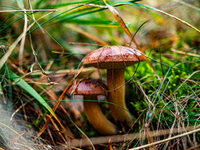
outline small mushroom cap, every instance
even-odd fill
[[[106,69],[117,69],[124,68],[128,66],[132,65],[138,62],[146,60],[146,58],[144,54],[140,51],[139,50],[128,47],[118,46],[107,46],[100,48],[88,54],[83,61],[83,65],[97,67],[95,68]]]
[[[83,79],[85,80],[77,81],[74,87],[73,84],[69,89],[68,91],[71,95],[74,92],[75,95],[107,95],[107,91],[106,93],[107,88],[105,84],[100,80],[92,79]]]

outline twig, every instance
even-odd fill
[[[145,134],[142,134],[143,136],[142,135],[141,137],[141,133],[132,133],[130,134],[120,135],[104,136],[100,137],[96,137],[90,138],[90,139],[94,146],[95,145],[104,143],[113,142],[121,142],[127,140],[125,141],[130,141],[135,139],[146,138]],[[74,139],[76,140],[72,140],[68,143],[71,145],[61,145],[61,147],[68,147],[66,148],[75,147],[80,147],[90,145],[88,139],[78,139],[80,140]],[[160,130],[159,132],[155,131],[149,131],[149,137],[151,137],[167,135],[169,134],[169,129],[165,130]],[[194,127],[190,127],[185,129],[179,128],[180,129],[174,128],[172,132],[175,134],[176,133],[182,132],[186,130],[194,129]],[[192,131],[189,133],[190,132],[186,132],[190,134],[192,133],[200,131],[200,129],[197,129]],[[148,146],[147,147],[155,145],[156,142],[150,144],[153,144]],[[180,137],[186,135],[179,135]],[[129,150],[134,150],[132,149],[131,149]],[[174,138],[173,136],[172,138]]]

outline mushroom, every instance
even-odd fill
[[[118,46],[106,46],[93,51],[87,55],[83,61],[83,65],[96,67],[97,68],[103,69],[107,69],[107,86],[109,90],[109,92],[107,100],[112,103],[115,103],[113,104],[109,104],[110,109],[113,116],[113,117],[117,123],[121,123],[126,126],[131,126],[133,123],[133,119],[131,115],[127,111],[127,109],[125,101],[125,86],[124,69],[128,66],[133,65],[138,62],[146,60],[146,58],[144,54],[140,51],[139,50],[128,47]]]
[[[116,134],[117,132],[117,126],[115,125],[106,118],[101,109],[98,102],[97,97],[99,95],[103,95],[107,96],[107,92],[103,89],[107,89],[107,88],[100,80],[92,79],[83,79],[85,80],[81,80],[76,86],[71,86],[68,91],[70,93],[74,92],[75,95],[83,95],[84,102],[83,100],[84,110],[86,115],[89,121],[97,131],[101,133],[101,134],[108,135]],[[87,101],[90,100],[92,101]]]

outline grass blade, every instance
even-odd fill
[[[1,69],[7,60],[8,58],[11,54],[14,49],[17,45],[19,41],[23,38],[23,34],[21,34],[13,43],[10,47],[8,51],[7,51],[5,55],[4,53],[4,55],[0,60],[0,71]]]
[[[26,91],[32,96],[39,102],[57,119],[56,115],[55,114],[51,108],[41,96],[27,83],[22,79],[14,73],[12,72],[10,72],[10,76],[11,78],[15,83]]]
[[[122,18],[114,7],[108,4],[107,4],[105,0],[103,0],[106,5],[108,8],[112,13],[115,18],[118,22],[122,28],[130,38],[130,40],[131,38],[134,44],[135,44],[138,49],[142,51],[140,47],[134,39],[133,37],[132,39],[132,35],[130,31],[126,25]]]
[[[151,9],[158,12],[166,15],[177,20],[182,23],[195,30],[199,33],[200,33],[200,30],[195,27],[187,22],[173,15],[159,9],[157,9],[153,7],[150,6],[137,3],[131,3],[142,8]]]

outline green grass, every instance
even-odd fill
[[[79,0],[74,2],[68,1],[48,1],[44,0],[28,1],[17,0],[12,2],[0,1],[0,78],[1,84],[0,88],[1,108],[11,108],[22,116],[21,120],[25,120],[29,127],[33,128],[37,132],[41,131],[50,113],[54,116],[50,122],[47,128],[40,137],[47,142],[41,146],[61,146],[67,141],[74,139],[91,138],[89,145],[96,142],[90,137],[95,137],[98,139],[101,135],[92,126],[88,121],[81,104],[82,100],[68,94],[62,99],[62,106],[57,109],[55,113],[52,110],[64,90],[76,74],[84,57],[91,51],[106,45],[129,45],[131,40],[112,14],[107,8],[103,1]],[[150,132],[159,131],[168,130],[167,134],[139,139],[134,137],[125,142],[119,141],[111,143],[106,142],[104,147],[98,143],[92,148],[103,149],[110,145],[120,148],[131,148],[143,146],[156,142],[163,142],[160,144],[156,144],[158,149],[168,148],[175,149],[191,148],[199,145],[200,140],[199,131],[197,130],[193,133],[189,133],[189,127],[196,129],[199,125],[200,101],[199,97],[200,91],[200,51],[200,37],[199,12],[200,2],[196,1],[159,1],[159,2],[143,0],[144,1],[117,1],[111,0],[106,2],[116,9],[137,42],[155,69],[155,70],[146,62],[142,62],[133,66],[127,68],[125,76],[127,82],[126,87],[126,100],[129,111],[137,119],[136,126],[128,131],[119,125],[119,130],[121,135],[128,133],[135,135]],[[96,71],[89,71],[83,69],[77,78],[92,77],[99,78]],[[106,102],[102,102],[101,105],[106,116],[113,122],[114,122]],[[0,127],[7,126],[11,128],[10,132],[18,131],[13,125],[1,123]],[[105,81],[106,73],[103,69],[100,74]],[[2,142],[2,147],[8,146],[12,148],[13,144],[9,145]],[[161,141],[175,136],[181,136],[167,141]],[[29,134],[28,132],[23,134],[19,131],[22,137]],[[64,126],[67,132],[63,132],[62,125]],[[160,81],[155,73],[156,72],[162,80]],[[37,137],[37,133],[31,137],[33,138]],[[24,8],[30,11],[23,12]],[[188,135],[182,137],[183,133]],[[49,71],[51,74],[44,74]],[[176,128],[180,131],[176,133]],[[4,134],[0,130],[0,135]],[[39,149],[36,145],[34,149]],[[37,71],[37,75],[33,74]]]

